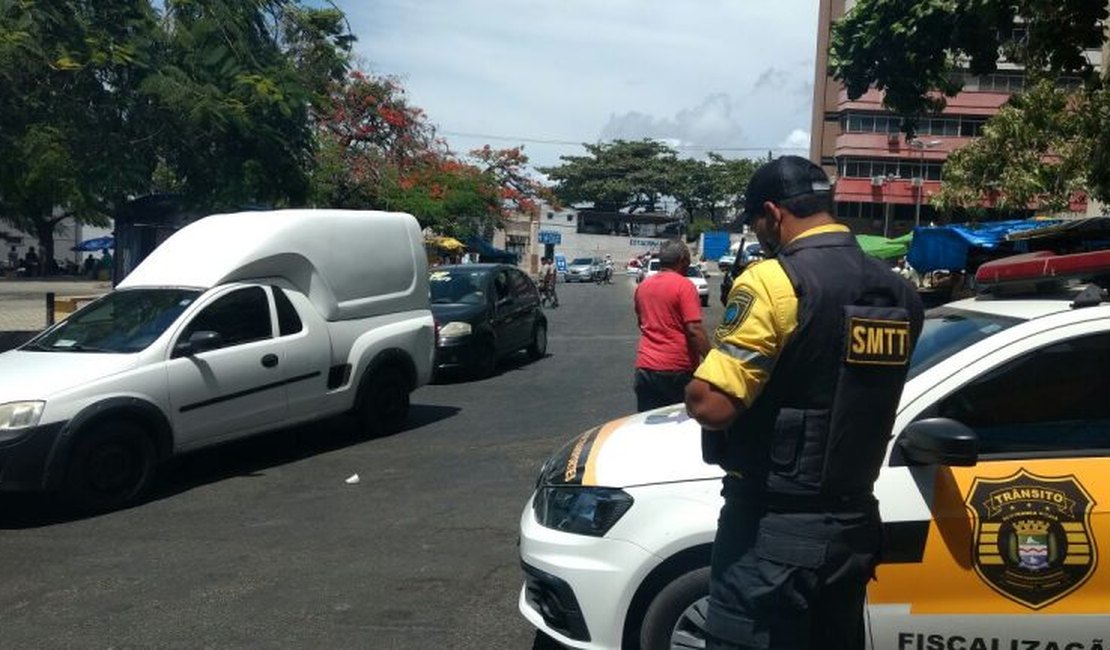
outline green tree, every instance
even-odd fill
[[[538,170],[555,182],[555,195],[564,203],[592,202],[597,210],[656,211],[662,197],[673,195],[671,168],[677,163],[677,154],[675,150],[659,142],[645,139],[638,141],[617,140],[609,143],[583,144],[589,156],[560,156],[563,164]]]
[[[310,105],[327,103],[330,84],[345,73],[353,37],[349,34],[341,11],[311,8],[291,0],[165,0],[163,17],[164,45],[158,68],[144,80],[142,89],[158,108],[156,136],[161,160],[178,179],[188,200],[210,208],[234,207],[249,203],[280,205],[304,203],[309,195],[309,172],[315,141],[309,114]]]
[[[1001,209],[1024,209],[1034,203],[1049,211],[1066,210],[1071,200],[1086,187],[1086,173],[1092,154],[1092,140],[1086,131],[1090,102],[1090,95],[1069,93],[1046,81],[1040,81],[1022,95],[1016,96],[987,123],[980,138],[951,154],[945,165],[945,181],[933,201],[939,208],[973,207],[984,200]]]
[[[141,126],[148,108],[139,88],[155,57],[157,27],[156,16],[146,0],[105,0],[38,2],[27,0],[0,0],[0,128],[0,219],[35,235],[45,250],[46,261],[54,258],[54,233],[60,221],[66,217],[103,226],[115,205],[147,182],[155,163],[154,147]]]
[[[830,40],[829,73],[844,83],[850,98],[857,98],[873,86],[884,93],[884,106],[905,117],[904,128],[912,135],[914,121],[923,114],[943,108],[946,96],[953,96],[963,87],[962,74],[982,75],[996,71],[1000,51],[1008,59],[1025,65],[1029,69],[1056,75],[1074,75],[1093,82],[1096,74],[1084,50],[1101,46],[1107,13],[1106,3],[1093,0],[861,0],[833,28]],[[1023,17],[1018,30],[1014,19]]]

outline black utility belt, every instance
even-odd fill
[[[853,512],[866,511],[874,508],[877,502],[872,494],[852,495],[828,495],[806,496],[761,494],[751,496],[751,502],[762,504],[768,511],[780,513],[839,512]]]

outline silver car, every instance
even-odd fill
[[[573,259],[567,267],[565,278],[565,282],[591,282],[594,278],[594,274],[602,268],[603,262],[600,258],[592,257],[582,257]]]

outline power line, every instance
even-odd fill
[[[496,141],[506,141],[535,144],[547,144],[581,146],[584,142],[563,140],[522,137],[450,131],[440,131],[441,135],[472,138]],[[808,151],[808,147],[789,147],[773,146],[751,147],[717,147],[709,145],[676,145],[672,148],[683,150],[702,150],[718,152],[765,152],[769,150],[786,151]]]

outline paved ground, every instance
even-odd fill
[[[110,282],[83,281],[68,279],[48,280],[0,279],[0,332],[25,331],[37,331],[45,327],[47,319],[46,296],[47,292],[53,292],[57,298],[77,296],[93,296],[103,294],[111,289]]]
[[[631,368],[637,336],[631,307],[632,281],[620,275],[613,286],[559,285],[562,307],[548,312],[551,325],[549,357],[536,362],[516,361],[488,380],[427,386],[415,392],[409,430],[385,439],[360,441],[341,418],[187,456],[168,468],[149,503],[93,519],[71,520],[42,499],[0,497],[0,648],[236,648],[281,647],[513,650],[532,647],[534,633],[516,612],[521,576],[516,545],[519,518],[542,461],[566,440],[592,425],[632,412]],[[721,317],[714,277],[706,320],[712,328]],[[362,482],[348,486],[343,480],[357,472]]]

